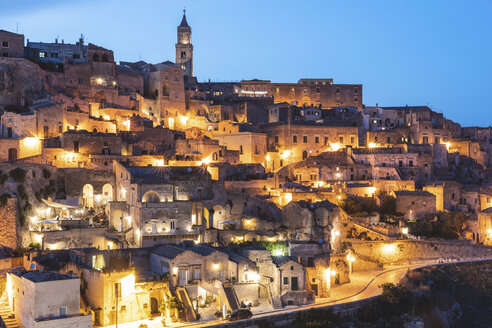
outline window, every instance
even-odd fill
[[[318,144],[319,142],[319,138],[317,135],[315,138],[315,143]]]
[[[307,136],[303,136],[303,143],[307,143],[308,141],[308,140]]]
[[[340,94],[340,90],[338,87],[336,90],[336,94]]]
[[[83,84],[83,78],[81,77],[78,78],[78,83],[79,85]]]
[[[344,140],[343,136],[340,136],[339,138],[339,142],[342,143],[344,142]]]
[[[39,55],[40,58],[44,58],[45,57],[45,53],[44,52],[40,52]]]
[[[277,136],[274,137],[274,142],[277,143],[279,142],[279,137]]]
[[[402,167],[403,166],[403,162],[401,159],[399,162],[399,167]]]
[[[351,144],[355,144],[355,137],[353,136],[350,137],[350,142]]]
[[[73,59],[80,59],[80,55],[78,54],[73,54]]]
[[[2,42],[2,47],[7,48],[9,47],[9,42],[5,41]]]
[[[427,136],[423,136],[422,143],[424,144],[428,144],[428,137]]]
[[[409,167],[413,167],[413,162],[411,159],[409,162]]]
[[[297,135],[294,135],[293,138],[293,143],[297,143]]]
[[[51,57],[54,58],[58,58],[58,53],[51,53]]]
[[[387,137],[387,143],[391,143],[391,138],[389,137]]]
[[[183,51],[181,53],[181,58],[186,58],[186,53],[187,52]]]
[[[176,222],[174,221],[170,221],[170,228],[171,230],[175,230],[176,226],[175,228]]]
[[[240,153],[242,156],[243,152],[243,147],[244,146],[240,145]]]
[[[324,137],[324,145],[327,145],[328,143],[328,137]]]
[[[67,315],[67,308],[68,307],[64,306],[59,308],[60,316],[61,317],[66,317]]]
[[[283,277],[283,284],[285,285],[289,285],[289,278],[287,277]]]

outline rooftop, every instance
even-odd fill
[[[55,281],[62,280],[75,279],[79,279],[73,276],[56,272],[46,271],[40,271],[36,270],[30,271],[19,270],[15,270],[10,272],[16,276],[24,278],[36,283],[39,282]]]
[[[427,191],[413,191],[405,190],[401,190],[399,191],[394,191],[395,195],[398,196],[433,196],[435,195]]]

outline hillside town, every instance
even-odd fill
[[[363,84],[339,84],[332,78],[303,78],[291,83],[255,79],[236,82],[201,81],[194,73],[194,52],[191,27],[185,12],[177,27],[176,59],[157,63],[115,61],[114,51],[86,41],[82,34],[78,40],[33,41],[11,31],[0,31],[0,327],[177,327],[197,323],[215,325],[271,313],[309,307],[335,299],[343,288],[349,289],[362,277],[369,277],[394,266],[492,258],[492,127],[463,126],[426,106],[401,104],[393,107],[363,104]]]

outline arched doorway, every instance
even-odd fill
[[[302,104],[300,105],[309,106],[311,103],[311,101],[309,97],[307,96],[303,96],[301,99],[300,103]]]
[[[93,186],[90,184],[85,184],[83,188],[83,203],[84,207],[91,208],[95,207],[94,206],[94,195]]]
[[[165,97],[169,97],[170,93],[170,89],[168,84],[166,83],[165,83],[162,88],[162,95]]]
[[[102,189],[103,195],[103,201],[104,203],[108,202],[113,201],[113,189],[112,185],[108,183],[109,184],[105,184]]]
[[[151,297],[151,314],[159,314],[159,310],[158,303],[157,299],[153,297]]]

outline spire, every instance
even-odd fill
[[[181,22],[179,26],[180,27],[189,27],[189,26],[186,19],[186,9],[183,9],[183,17]]]

